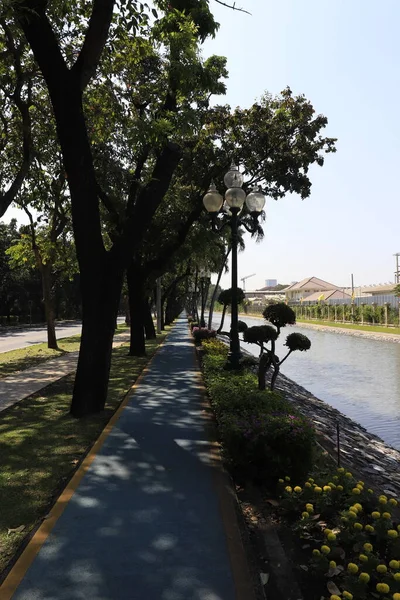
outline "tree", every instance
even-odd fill
[[[223,310],[221,318],[221,322],[219,327],[217,331],[219,334],[222,330],[223,326],[227,307],[231,305],[232,301],[232,290],[231,288],[222,291],[218,297],[218,302],[223,305]],[[242,303],[245,297],[244,291],[240,287],[237,290],[237,296],[238,304]]]
[[[258,373],[258,386],[260,390],[265,390],[266,384],[266,376],[271,366],[274,368],[270,386],[272,391],[273,389],[282,364],[293,351],[307,351],[311,346],[311,342],[307,336],[296,332],[288,335],[285,344],[289,349],[285,357],[281,360],[275,355],[275,343],[279,335],[282,328],[289,324],[295,324],[295,314],[293,310],[284,303],[278,303],[267,306],[263,313],[264,318],[275,326],[268,325],[256,326],[248,328],[244,331],[244,341],[258,345],[260,349]],[[271,344],[270,348],[266,348],[268,344]]]
[[[51,101],[69,187],[73,227],[81,278],[83,332],[71,412],[76,416],[102,410],[106,396],[113,334],[124,271],[142,250],[145,235],[158,209],[175,185],[187,188],[190,201],[183,219],[185,227],[196,219],[196,212],[213,176],[219,185],[233,157],[244,167],[249,186],[258,182],[267,194],[277,198],[290,191],[307,198],[311,184],[306,172],[311,163],[323,164],[323,153],[334,151],[334,139],[321,137],[320,131],[327,125],[325,117],[314,117],[312,105],[302,97],[293,98],[289,89],[277,98],[267,95],[250,109],[232,111],[228,106],[209,107],[210,95],[224,93],[225,87],[220,78],[226,75],[225,60],[218,56],[203,61],[198,54],[199,43],[218,29],[205,0],[193,0],[182,9],[182,0],[155,4],[163,15],[151,25],[134,3],[128,2],[113,14],[114,0],[94,0],[83,8],[59,2],[48,4],[43,0],[23,0],[11,5],[11,14],[24,33],[45,81]],[[111,165],[112,176],[105,182],[103,164]],[[107,214],[107,237],[101,203]]]

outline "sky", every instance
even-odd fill
[[[256,274],[246,282],[246,290],[262,287],[267,279],[277,279],[282,284],[315,276],[340,286],[350,286],[353,272],[355,286],[394,281],[395,260],[393,254],[400,251],[400,212],[398,176],[400,169],[400,38],[398,31],[400,20],[400,2],[396,0],[273,0],[236,0],[236,5],[247,9],[252,15],[231,11],[210,0],[213,12],[221,27],[215,39],[205,42],[203,56],[214,54],[227,56],[229,74],[226,97],[222,100],[233,106],[248,107],[266,91],[277,94],[289,85],[295,94],[304,94],[312,103],[316,111],[327,116],[329,123],[323,134],[338,138],[336,154],[326,154],[325,166],[310,169],[312,195],[304,201],[291,194],[276,202],[268,197],[266,204],[265,238],[259,245],[247,238],[245,251],[239,255],[239,277]],[[222,287],[230,287],[230,274],[222,279]]]
[[[251,15],[230,10],[210,0],[211,9],[221,26],[216,38],[203,45],[204,58],[214,53],[228,58],[227,95],[217,101],[247,108],[266,91],[277,94],[289,85],[295,94],[305,94],[318,112],[328,116],[329,123],[323,134],[338,138],[337,153],[327,155],[324,167],[311,168],[312,194],[304,201],[292,194],[279,201],[267,199],[266,208],[265,238],[259,245],[247,237],[245,251],[239,255],[239,277],[256,274],[246,282],[246,290],[262,287],[267,279],[276,279],[282,284],[315,276],[339,286],[350,286],[352,272],[355,286],[394,281],[395,252],[400,252],[399,226],[400,214],[398,175],[400,170],[400,38],[398,31],[400,20],[400,0],[267,0],[236,0],[236,4],[248,10]],[[222,287],[230,287],[230,275],[222,279]],[[11,208],[5,216],[6,222],[17,214]]]

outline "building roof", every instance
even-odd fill
[[[365,293],[378,293],[385,294],[393,292],[394,288],[396,284],[395,283],[391,283],[389,284],[385,284],[366,286],[362,288],[362,292]]]
[[[332,284],[313,276],[313,277],[306,278],[301,281],[291,285],[287,287],[284,291],[286,292],[291,291],[302,290],[308,287],[308,288],[320,290],[336,290],[340,288]]]
[[[305,297],[303,301],[310,302],[315,302],[319,300],[321,295],[324,297],[320,299],[326,301],[329,299],[341,299],[345,298],[346,299],[351,298],[351,296],[339,289],[331,289],[321,293],[320,291],[316,292]]]

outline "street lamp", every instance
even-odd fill
[[[257,188],[253,189],[247,196],[242,187],[244,179],[237,166],[232,163],[230,169],[224,177],[224,183],[228,189],[225,193],[226,206],[224,211],[224,199],[212,182],[202,201],[206,209],[211,215],[213,231],[220,231],[227,225],[231,226],[232,238],[232,255],[231,284],[232,296],[230,342],[230,350],[228,358],[230,368],[239,369],[239,361],[241,357],[238,324],[237,279],[238,279],[237,264],[238,228],[240,224],[251,233],[255,233],[258,225],[258,219],[265,205],[265,195]],[[244,217],[238,217],[245,205],[252,218],[249,224]],[[223,219],[218,219],[219,214],[223,215]]]

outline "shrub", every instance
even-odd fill
[[[244,333],[248,328],[248,324],[241,320],[238,320],[238,332],[240,333]]]
[[[192,334],[194,338],[196,344],[200,343],[201,341],[216,337],[216,331],[211,329],[206,328],[194,327],[192,330]]]
[[[190,324],[191,331],[193,331],[194,328],[199,328],[199,323],[195,321],[192,321]]]
[[[265,479],[277,480],[282,472],[288,473],[294,478],[302,478],[311,468],[313,456],[314,431],[307,419],[298,415],[293,409],[293,405],[275,392],[257,390],[257,377],[254,373],[244,370],[238,374],[223,369],[226,360],[227,346],[223,354],[219,341],[209,341],[204,343],[208,351],[203,358],[203,366],[205,379],[213,409],[216,415],[225,453],[232,468],[242,476],[260,481]]]
[[[228,356],[229,348],[225,343],[217,339],[213,338],[204,341],[203,346],[205,352],[215,355],[220,355],[226,357]]]
[[[309,472],[313,461],[314,431],[308,420],[303,417],[285,412],[270,412],[261,407],[257,410],[253,408],[247,412],[236,412],[228,411],[219,418],[221,436],[233,467],[240,473],[244,473],[257,481],[270,480],[277,480],[282,472],[288,473],[294,480],[299,480]]]
[[[311,342],[308,337],[300,333],[294,333],[288,334],[284,345],[288,347],[290,351],[305,351],[309,350],[311,346]]]
[[[264,318],[277,328],[279,336],[280,329],[287,325],[296,323],[296,317],[295,313],[292,308],[284,303],[278,303],[269,305],[264,309],[263,314]]]

